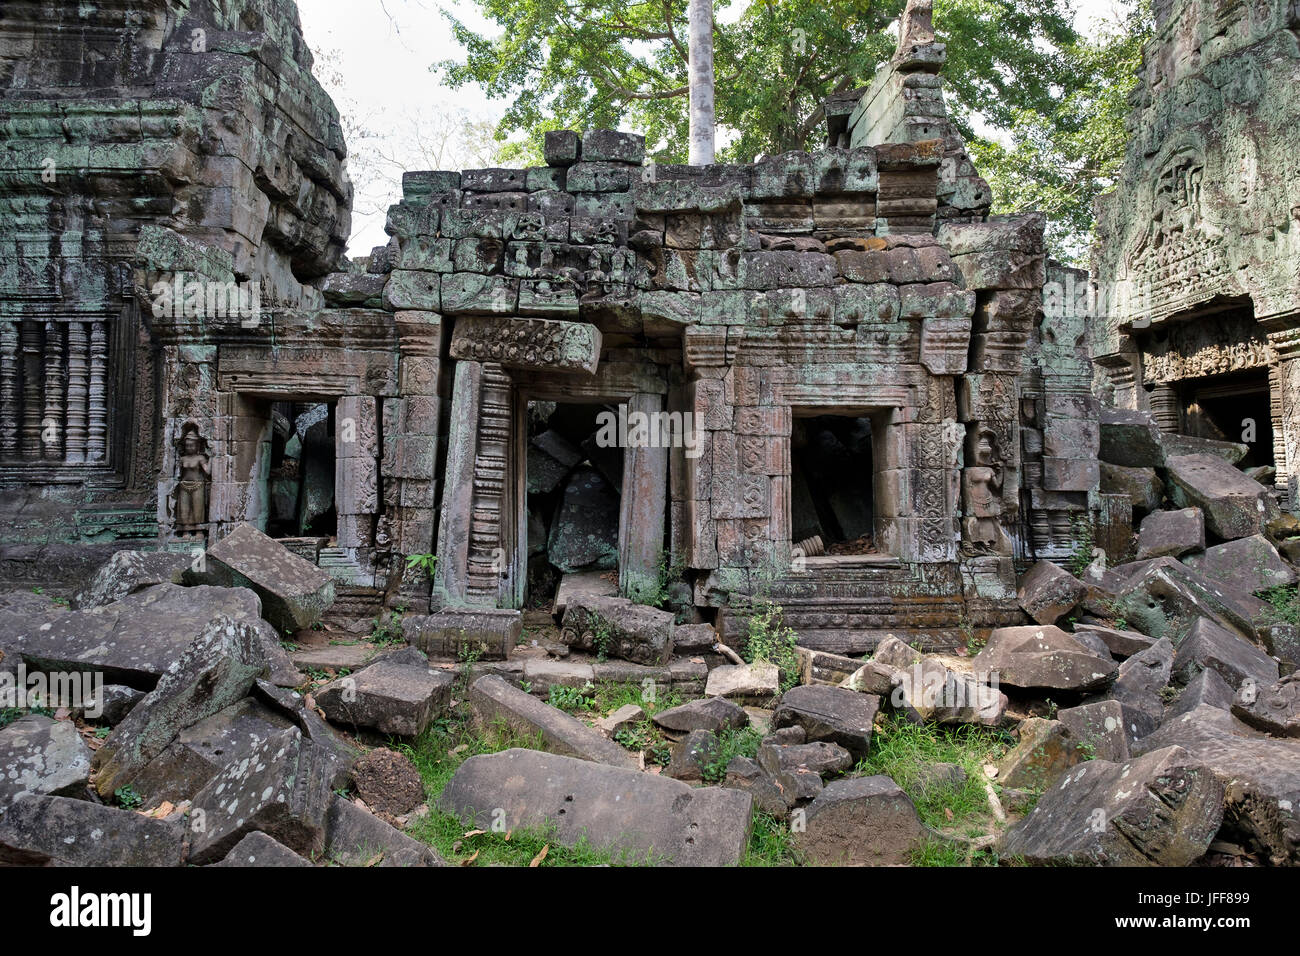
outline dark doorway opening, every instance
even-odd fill
[[[267,477],[268,507],[267,534],[273,538],[332,537],[337,534],[337,515],[334,498],[335,464],[335,405],[331,403],[285,401],[271,404],[271,446]]]
[[[1179,386],[1183,431],[1187,434],[1208,439],[1244,443],[1249,449],[1240,467],[1274,466],[1274,441],[1268,369],[1261,368],[1188,381]]]
[[[600,576],[611,594],[617,592],[619,576],[619,532],[624,461],[622,441],[609,442],[610,435],[618,436],[608,423],[618,421],[618,408],[612,405],[538,401],[528,402],[528,433],[526,465],[528,564],[524,606],[529,609],[550,608],[564,574],[587,573]]]
[[[875,515],[873,441],[870,418],[824,414],[811,417],[796,417],[793,422],[791,441],[792,484],[791,488],[792,542],[805,556],[878,554],[873,520]]]

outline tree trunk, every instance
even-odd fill
[[[689,0],[689,76],[690,98],[689,127],[689,164],[695,166],[713,164],[715,157],[715,129],[713,43],[712,35],[713,19],[713,0]]]

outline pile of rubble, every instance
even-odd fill
[[[811,864],[907,865],[925,845],[949,843],[1029,863],[1117,865],[1300,863],[1300,690],[1297,627],[1286,620],[1300,529],[1262,485],[1235,467],[1240,447],[1164,436],[1139,413],[1107,411],[1102,426],[1104,493],[1127,493],[1139,520],[1133,560],[1111,566],[1099,557],[1078,575],[1048,561],[1033,565],[1021,579],[1018,600],[1029,624],[996,628],[961,654],[923,654],[898,634],[860,658],[797,648],[797,663],[745,662],[705,623],[678,623],[672,612],[618,598],[601,575],[567,574],[553,608],[524,633],[521,612],[485,610],[476,616],[407,615],[404,647],[298,645],[331,606],[330,576],[249,526],[240,527],[193,563],[189,554],[119,552],[65,607],[40,594],[13,592],[0,597],[0,673],[99,673],[107,683],[76,706],[26,715],[0,728],[0,861],[27,863],[198,865],[440,865],[440,855],[402,830],[425,814],[452,814],[467,827],[539,828],[556,844],[594,846],[628,862],[731,866],[745,857],[757,814],[786,822],[795,858]],[[982,767],[936,762],[919,769],[930,787],[980,786],[988,795],[990,826],[978,839],[927,823],[898,781],[864,771],[877,736],[900,724],[938,728],[966,725],[1007,738],[1004,755]],[[418,737],[443,717],[518,745],[464,759],[442,791],[430,794],[411,762],[384,744]],[[646,688],[642,700],[584,720],[553,703],[606,684]],[[674,706],[650,707],[656,694],[672,694]]]

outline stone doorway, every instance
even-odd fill
[[[534,401],[527,402],[527,449],[525,459],[527,499],[527,567],[524,602],[525,608],[549,608],[564,574],[593,573],[609,579],[611,591],[618,585],[625,453],[623,447],[602,440],[602,424],[619,414],[616,405],[572,402]]]
[[[1269,369],[1260,368],[1184,382],[1178,389],[1182,408],[1182,431],[1186,434],[1211,439],[1244,443],[1249,449],[1241,467],[1271,466],[1275,464]]]
[[[876,553],[873,434],[869,415],[819,414],[793,419],[791,439],[792,497],[791,504],[791,543],[806,556],[829,555],[863,555]]]
[[[265,481],[267,510],[267,534],[273,538],[336,537],[338,523],[335,496],[336,448],[336,405],[331,402],[276,401],[269,408],[270,430],[269,465]]]

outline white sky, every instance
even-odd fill
[[[400,159],[410,154],[414,168],[424,168],[413,151],[411,129],[424,121],[422,117],[465,110],[470,118],[496,121],[504,110],[505,101],[491,101],[474,87],[453,91],[442,85],[428,67],[443,59],[460,59],[463,55],[440,12],[444,7],[484,33],[488,26],[470,0],[297,0],[305,37],[318,59],[318,74],[342,111],[356,117],[379,134],[372,146]],[[397,183],[381,181],[360,184],[353,219],[352,255],[367,255],[373,246],[385,244],[383,207],[400,199]],[[1124,0],[1074,0],[1082,25],[1123,6]],[[738,16],[747,0],[738,0],[726,14],[728,19]],[[337,73],[341,80],[333,83],[329,73]],[[359,147],[349,141],[349,148],[355,153]]]

